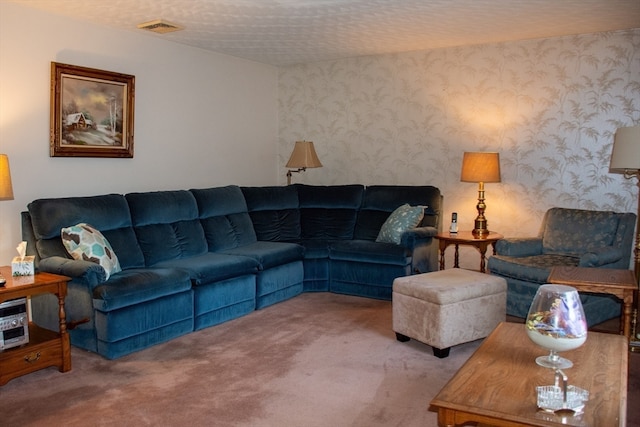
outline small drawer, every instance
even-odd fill
[[[0,376],[10,375],[12,378],[52,366],[62,367],[62,354],[59,342],[50,342],[41,345],[31,346],[28,345],[20,348],[11,349],[2,353],[2,362],[0,365]]]

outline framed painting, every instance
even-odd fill
[[[132,158],[134,141],[134,106],[135,76],[52,62],[51,67],[51,106],[50,157],[99,157]]]

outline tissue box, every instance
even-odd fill
[[[34,275],[34,256],[26,256],[22,258],[18,256],[13,258],[11,265],[12,269],[12,276],[27,276]]]

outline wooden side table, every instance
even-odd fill
[[[71,371],[71,363],[70,342],[67,330],[64,303],[67,292],[67,283],[70,279],[69,277],[46,273],[38,273],[33,276],[26,276],[12,277],[11,267],[0,267],[0,271],[6,280],[5,286],[0,288],[0,303],[8,300],[46,293],[53,293],[58,297],[59,332],[55,332],[42,328],[31,322],[29,324],[29,343],[19,347],[10,348],[0,352],[0,385],[4,385],[12,379],[47,367],[54,366],[61,372]]]
[[[553,267],[548,278],[548,283],[559,284],[564,284],[574,287],[579,291],[611,294],[623,301],[623,309],[621,313],[621,333],[630,339],[630,327],[634,295],[638,288],[633,271],[629,270],[598,268],[576,267],[560,266],[562,267]]]
[[[495,254],[495,246],[496,242],[505,237],[499,233],[491,232],[481,237],[475,235],[470,231],[460,231],[457,233],[452,233],[446,232],[437,234],[435,238],[439,240],[440,263],[438,268],[441,270],[445,269],[445,260],[444,256],[446,248],[452,244],[455,246],[454,261],[454,268],[459,268],[459,245],[465,245],[474,246],[481,254],[480,267],[481,272],[486,272],[486,252],[489,245],[493,247],[493,254]]]

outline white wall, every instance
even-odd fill
[[[123,193],[136,191],[197,188],[231,184],[246,185],[274,185],[283,171],[277,165],[277,68],[184,46],[132,31],[117,31],[48,14],[10,3],[0,2],[0,152],[8,154],[12,173],[15,201],[0,201],[0,266],[9,263],[21,238],[20,213],[30,201],[38,198]],[[135,100],[134,159],[71,158],[49,157],[50,65],[52,61],[135,75]]]
[[[510,236],[532,236],[538,233],[543,213],[552,206],[637,212],[637,182],[608,172],[613,136],[618,127],[640,124],[640,29],[623,31],[365,57],[292,66],[279,70],[279,127],[280,163],[285,164],[293,140],[302,138],[313,141],[324,167],[295,175],[294,181],[324,185],[345,183],[435,185],[444,193],[445,225],[452,211],[458,212],[460,229],[472,229],[477,210],[478,184],[459,182],[463,151],[497,151],[501,154],[502,183],[485,185],[489,229]],[[473,248],[461,248],[461,266],[478,269],[478,255]],[[447,255],[451,266],[452,248]]]

